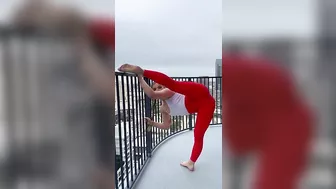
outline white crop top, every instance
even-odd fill
[[[189,113],[186,108],[185,103],[185,96],[181,94],[177,93],[175,93],[172,97],[166,100],[166,102],[170,110],[170,115],[173,116],[177,116],[188,115]]]

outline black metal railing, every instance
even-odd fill
[[[70,182],[73,189],[82,188],[93,184],[93,179],[86,179],[95,174],[95,169],[110,175],[114,173],[114,153],[115,146],[112,109],[92,88],[87,85],[85,77],[80,70],[77,64],[79,60],[69,39],[65,36],[47,35],[0,27],[0,50],[1,84],[0,89],[2,94],[0,111],[3,115],[0,126],[1,134],[5,135],[4,140],[5,148],[0,148],[0,188],[15,189],[24,184],[26,189],[34,189],[40,185],[51,188],[63,188]],[[108,67],[112,66],[114,59],[109,58],[107,53],[106,58],[102,56],[102,63]],[[77,177],[75,179],[68,176],[69,172]]]
[[[186,116],[176,116],[172,117],[172,127],[168,130],[162,130],[155,128],[147,131],[144,117],[150,117],[157,122],[161,122],[162,118],[159,113],[159,100],[152,100],[147,97],[140,86],[136,76],[130,74],[120,73],[116,73],[116,101],[115,105],[116,111],[116,124],[115,128],[116,134],[116,188],[121,189],[128,189],[133,187],[135,182],[139,177],[145,165],[148,161],[154,149],[155,149],[164,141],[170,137],[178,133],[189,130],[192,130],[196,120],[197,115],[193,114]],[[176,77],[173,79],[180,81],[190,81],[202,83],[207,86],[210,92],[216,101],[216,108],[210,125],[220,124],[222,123],[221,104],[222,106],[221,81],[221,77]],[[151,81],[145,78],[146,82],[151,85]]]
[[[0,160],[0,167],[6,167],[0,170],[0,187],[5,180],[5,188],[12,188],[26,178],[37,178],[27,188],[35,188],[36,183],[48,183],[52,180],[61,179],[49,187],[62,188],[63,184],[70,183],[78,184],[76,188],[92,184],[90,179],[85,179],[91,176],[93,167],[99,169],[109,166],[112,159],[109,154],[115,154],[116,166],[115,170],[116,188],[121,189],[132,188],[155,148],[169,137],[182,131],[191,130],[195,122],[196,115],[173,117],[172,129],[168,130],[153,129],[147,133],[144,117],[151,117],[156,121],[162,120],[158,113],[158,102],[150,100],[143,92],[135,75],[116,73],[115,133],[110,129],[114,122],[111,118],[111,109],[87,84],[76,64],[78,60],[74,54],[71,42],[62,36],[50,36],[41,34],[21,32],[14,29],[0,29],[0,64],[3,69],[3,90],[5,102],[4,106],[7,150],[5,160]],[[179,80],[200,82],[206,85],[218,104],[211,124],[221,124],[221,77],[205,77],[191,78],[180,77],[174,79]],[[69,166],[79,179],[74,180],[67,175]],[[108,58],[103,62],[107,64],[114,62]],[[6,175],[6,179],[2,179],[2,175]],[[113,152],[115,144],[117,150]]]

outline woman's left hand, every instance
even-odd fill
[[[153,122],[150,118],[146,117],[145,116],[146,123],[151,126],[153,126],[154,122],[154,120]]]

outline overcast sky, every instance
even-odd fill
[[[116,7],[115,11],[116,19],[116,67],[125,62],[139,65],[147,69],[152,69],[161,71],[171,76],[203,76],[208,75],[213,76],[215,71],[215,60],[221,57],[221,24],[222,0],[142,0],[116,0]]]
[[[117,66],[124,62],[138,64],[146,68],[160,70],[172,76],[187,76],[214,75],[215,63],[215,58],[221,58],[221,48],[222,36],[226,38],[243,37],[261,38],[269,36],[309,37],[315,35],[316,5],[316,0],[215,0],[116,0],[116,26],[117,30],[116,39],[116,60]]]
[[[114,0],[95,0],[55,0],[79,6],[91,15],[108,15],[112,17],[115,11],[116,23],[116,67],[126,62],[139,65],[145,68],[157,70],[164,72],[171,76],[195,76],[214,75],[215,65],[215,59],[221,57],[222,33],[224,38],[243,37],[259,37],[279,35],[302,36],[312,36],[315,32],[316,0],[284,0],[280,1],[270,0],[155,0]],[[0,20],[5,20],[12,7],[22,0],[9,0],[0,2]]]
[[[250,1],[242,0],[223,0],[223,37],[227,38],[238,37],[254,37],[252,38],[260,37],[280,35],[299,37],[309,37],[316,34],[317,0],[248,0]]]

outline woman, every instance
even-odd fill
[[[153,126],[160,129],[169,129],[171,124],[171,120],[170,109],[166,101],[169,100],[169,99],[165,100],[161,100],[161,105],[159,111],[161,113],[162,117],[162,123],[152,121],[150,118],[146,117],[145,118],[149,126],[148,129],[149,131],[151,128],[151,126]],[[157,83],[155,83],[152,85],[152,89],[155,91],[160,91],[166,89],[164,86]],[[140,76],[139,79],[142,86],[147,86],[147,83],[142,79],[144,78]],[[169,91],[173,93],[175,92]]]
[[[111,188],[115,186],[114,182],[115,174],[115,152],[114,128],[110,127],[109,117],[108,113],[112,104],[114,105],[114,83],[115,79],[114,72],[114,60],[113,56],[115,44],[115,27],[113,19],[104,18],[89,18],[79,10],[65,6],[57,6],[50,1],[38,0],[31,0],[26,2],[14,13],[13,18],[12,25],[19,29],[26,31],[33,31],[69,36],[68,40],[72,40],[74,45],[77,47],[76,52],[79,59],[78,64],[85,77],[95,91],[101,95],[96,99],[95,108],[97,123],[95,123],[94,128],[96,143],[98,167],[94,178],[96,183],[102,188]],[[100,97],[104,99],[106,101],[101,101]]]
[[[255,173],[256,179],[254,188],[259,189],[294,189],[298,188],[299,181],[305,170],[309,158],[310,150],[315,124],[315,114],[296,86],[295,80],[289,71],[283,68],[267,58],[249,57],[235,51],[235,53],[223,53],[222,77],[223,105],[224,118],[223,138],[225,138],[228,146],[236,157],[243,157],[251,153],[257,155],[258,165]]]
[[[163,123],[158,123],[154,122],[148,118],[146,118],[149,124],[161,129],[168,129],[170,125],[170,116],[185,115],[193,113],[197,113],[197,118],[194,131],[194,143],[190,159],[180,164],[182,166],[189,169],[189,170],[194,172],[195,164],[201,153],[202,152],[204,135],[212,119],[215,108],[215,101],[209,92],[208,88],[201,84],[193,82],[183,82],[174,80],[162,73],[150,70],[144,70],[138,66],[128,64],[124,64],[117,70],[124,72],[129,72],[137,74],[141,85],[146,95],[153,99],[159,99],[164,102],[159,111],[163,113]],[[147,77],[157,83],[152,89],[144,80],[143,77]]]

